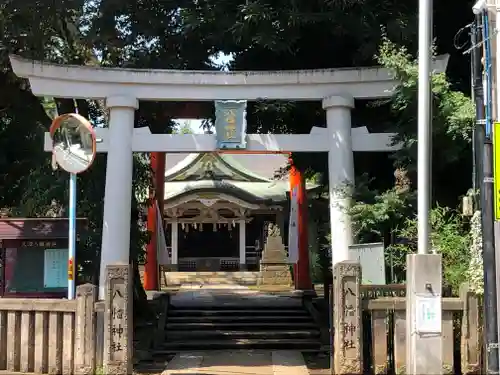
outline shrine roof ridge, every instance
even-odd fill
[[[220,162],[238,175],[250,180],[252,180],[257,183],[268,183],[272,180],[244,166],[235,159],[235,155],[213,152],[206,152],[208,153],[189,154],[183,159],[175,165],[165,171],[165,182],[173,182],[176,178],[195,166],[203,160],[209,158],[215,163]],[[287,159],[283,157],[283,166],[285,166]],[[276,155],[271,155],[269,156],[273,157]]]
[[[165,182],[165,203],[194,193],[213,192],[225,193],[251,203],[255,202],[264,203],[275,203],[286,202],[289,198],[289,182],[285,180],[277,180],[265,183],[225,180],[199,180],[195,181]],[[311,190],[316,189],[318,185],[310,183],[306,183],[306,189]]]

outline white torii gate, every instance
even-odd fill
[[[259,99],[320,100],[326,113],[327,128],[314,127],[309,135],[247,134],[247,151],[252,153],[301,152],[328,152],[329,170],[332,264],[348,259],[348,248],[352,243],[351,221],[346,209],[348,202],[340,187],[354,182],[353,151],[375,151],[386,152],[396,150],[390,143],[392,134],[370,134],[366,128],[351,128],[351,111],[354,106],[354,99],[369,99],[389,97],[396,83],[388,70],[381,68],[366,68],[265,72],[228,72],[128,69],[57,65],[28,60],[15,56],[9,56],[15,74],[29,80],[33,94],[37,96],[92,99],[105,99],[109,114],[109,129],[97,129],[97,136],[103,140],[97,147],[98,152],[108,152],[105,191],[101,264],[100,298],[104,297],[105,267],[110,264],[129,263],[133,152],[199,153],[217,151],[215,135],[199,134],[165,135],[151,134],[149,130],[134,129],[134,116],[140,100],[173,101],[255,100]],[[435,60],[434,71],[444,72],[449,57],[444,56]],[[45,135],[45,150],[52,151],[50,137]]]

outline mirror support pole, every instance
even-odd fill
[[[69,190],[69,228],[68,261],[68,299],[72,301],[75,297],[75,279],[76,275],[75,271],[76,243],[76,193],[77,195],[76,187],[77,175],[73,173],[70,173]]]
[[[60,167],[70,174],[69,186],[68,219],[68,251],[67,274],[67,297],[69,301],[75,299],[76,255],[76,196],[77,192],[76,188],[77,174],[83,172],[91,166],[95,158],[96,152],[96,137],[91,123],[85,118],[76,113],[69,113],[56,117],[53,121],[50,127],[50,134],[52,142],[52,151],[53,155],[52,164],[54,170]]]

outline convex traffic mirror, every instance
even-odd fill
[[[74,113],[59,116],[55,118],[50,128],[50,133],[53,143],[53,157],[58,165],[67,172],[75,174],[81,173],[90,167],[94,160],[96,155],[96,135],[90,122],[82,116]]]

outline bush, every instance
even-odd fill
[[[463,219],[458,211],[445,207],[437,207],[433,209],[430,214],[431,230],[431,246],[433,251],[442,255],[443,259],[443,282],[445,286],[451,286],[453,294],[458,294],[460,285],[464,282],[468,280],[469,266],[471,259],[471,252],[470,248],[471,240],[471,235],[469,232],[469,223]],[[401,273],[406,271],[406,255],[416,251],[417,247],[417,220],[415,216],[406,220],[405,225],[395,231],[396,239],[396,243],[388,247],[385,255],[392,256],[393,263]],[[401,279],[404,279],[404,275],[400,274]]]

